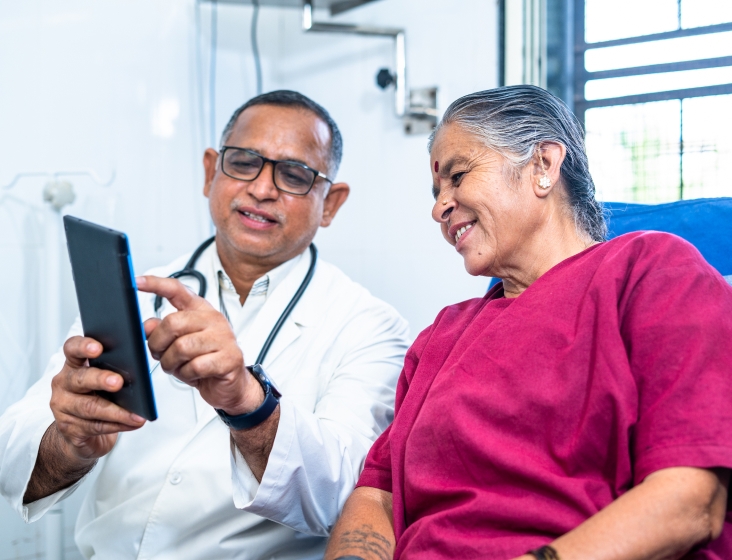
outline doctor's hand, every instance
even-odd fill
[[[96,391],[116,392],[123,387],[123,378],[114,372],[89,367],[88,359],[98,357],[102,352],[102,345],[94,339],[76,336],[67,340],[63,349],[66,359],[63,369],[53,378],[50,405],[55,421],[48,428],[42,438],[34,467],[23,498],[23,503],[28,504],[53,494],[75,483],[91,470],[98,459],[110,452],[116,442],[118,433],[137,429],[146,423],[144,419],[97,395]]]
[[[95,394],[96,391],[116,392],[122,388],[123,380],[120,375],[110,371],[89,367],[87,359],[98,357],[102,352],[102,345],[94,339],[76,336],[67,340],[63,349],[66,361],[60,373],[53,378],[50,406],[55,419],[55,430],[63,441],[67,458],[77,462],[93,461],[108,453],[115,444],[118,432],[128,431],[138,429],[145,423],[144,419]]]
[[[163,370],[189,385],[198,389],[203,399],[212,406],[232,415],[248,413],[259,407],[265,398],[260,385],[245,368],[244,357],[227,319],[204,299],[194,294],[176,279],[144,276],[136,278],[138,290],[156,294],[168,300],[178,311],[168,315],[163,319],[148,319],[144,325],[150,351],[154,359],[159,360]]]

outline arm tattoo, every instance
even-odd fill
[[[82,466],[70,462],[65,456],[59,440],[61,436],[57,431],[55,422],[49,426],[42,438],[36,462],[23,499],[24,504],[32,503],[40,499],[51,495],[74,484],[92,470],[97,461],[92,461]]]
[[[351,550],[355,549],[362,551],[371,558],[372,557],[379,560],[391,560],[393,557],[393,552],[391,544],[389,540],[381,534],[375,531],[371,525],[365,524],[360,528],[355,530],[343,532],[340,536],[338,544],[340,549]],[[337,560],[367,560],[359,556],[348,555],[339,557]]]

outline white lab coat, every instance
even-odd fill
[[[280,424],[263,478],[259,484],[240,455],[232,457],[228,430],[198,392],[158,369],[152,374],[159,419],[134,432],[121,433],[113,450],[95,466],[98,476],[87,495],[77,520],[76,541],[85,558],[108,559],[289,559],[322,557],[325,539],[356,482],[369,447],[393,418],[394,389],[408,343],[406,323],[393,308],[375,298],[335,267],[320,260],[311,284],[276,338],[263,366],[282,393]],[[33,522],[82,483],[26,506],[22,501],[43,434],[53,420],[49,406],[51,378],[61,369],[64,357],[60,350],[52,359],[43,377],[0,418],[0,491],[26,521]],[[302,281],[311,259],[306,251],[273,290],[247,330],[247,339],[238,338],[247,364],[251,364],[287,303]],[[208,301],[219,309],[213,245],[202,255],[196,268],[208,278]],[[149,273],[164,276],[182,268],[188,256]],[[142,319],[153,316],[152,296],[140,293]],[[68,336],[82,333],[78,320]],[[163,314],[172,310],[166,301]]]

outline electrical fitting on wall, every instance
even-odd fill
[[[404,29],[355,24],[350,24],[315,21],[313,15],[315,4],[314,0],[216,0],[224,3],[235,4],[269,5],[283,7],[302,7],[302,27],[305,32],[314,32],[335,33],[390,38],[394,40],[395,56],[395,66],[393,70],[386,68],[380,69],[376,76],[376,85],[382,89],[394,88],[394,106],[396,116],[402,120],[405,134],[428,134],[435,128],[438,119],[437,110],[437,95],[438,91],[436,87],[409,89],[407,82],[406,47],[406,34]],[[317,7],[328,8],[332,16],[369,3],[376,0],[322,0],[317,3]]]

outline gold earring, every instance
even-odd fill
[[[448,204],[448,200],[443,200],[442,203],[443,205],[447,205]]]

